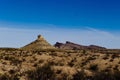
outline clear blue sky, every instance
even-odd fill
[[[31,29],[40,29],[44,26],[38,26],[40,25],[53,25],[58,28],[69,29],[76,29],[89,28],[95,29],[110,32],[110,34],[118,33],[116,34],[119,35],[120,27],[120,0],[0,0],[0,27],[3,28],[3,26],[8,27],[6,28],[24,29],[22,28]],[[16,26],[4,26],[7,24],[20,24]],[[36,26],[18,26],[20,25],[38,25]],[[51,28],[49,27],[53,28],[51,26],[48,27]],[[115,42],[114,40],[113,42]]]
[[[116,30],[120,29],[120,0],[0,0],[0,21],[3,21],[17,23],[23,23],[30,24],[28,23],[39,24],[49,24],[60,25],[66,27],[74,26],[75,27],[79,28],[82,26],[90,26],[94,28],[109,30]]]

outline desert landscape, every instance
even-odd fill
[[[120,0],[0,0],[0,80],[120,80]]]
[[[40,35],[38,35],[38,38],[34,41],[29,44],[24,46],[20,48],[0,48],[0,80],[120,80],[120,50],[118,49],[108,49],[104,47],[97,46],[95,45],[85,46],[70,42],[71,41],[66,41],[66,43],[64,43],[56,42],[56,44],[52,46]]]

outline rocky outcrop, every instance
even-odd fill
[[[87,46],[76,44],[72,42],[68,41],[67,40],[65,44],[63,43],[56,42],[56,44],[54,45],[56,48],[63,49],[70,49],[74,50],[83,49],[100,49],[98,50],[102,49],[106,49],[106,48],[94,45]]]
[[[38,38],[34,41],[27,45],[21,48],[21,49],[32,50],[46,49],[54,49],[54,47],[47,42],[41,35],[38,35]]]

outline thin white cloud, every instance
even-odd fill
[[[109,48],[120,48],[120,42],[119,44],[120,38],[120,36],[116,36],[108,32],[95,29],[91,28],[83,29],[66,29],[54,28],[50,28],[34,29],[24,29],[8,28],[2,28],[2,26],[0,26],[1,27],[0,30],[0,47],[21,47],[36,39],[36,38],[38,34],[42,34],[47,41],[52,44],[56,44],[54,43],[58,41],[60,42],[71,41],[79,44],[88,45],[93,44],[103,46]]]

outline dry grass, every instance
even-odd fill
[[[59,50],[44,50],[32,51],[28,51],[17,49],[0,49],[0,80],[40,80],[38,79],[46,80],[50,79],[48,80],[84,80],[87,78],[88,80],[88,78],[92,80],[98,80],[97,77],[102,76],[103,76],[102,73],[104,74],[104,78],[101,78],[101,80],[105,80],[107,78],[106,76],[111,76],[113,77],[108,77],[110,80],[118,80],[120,79],[118,76],[120,69],[120,55],[118,54],[106,54],[108,53],[103,54],[103,51],[101,54],[100,51],[96,52],[86,51],[80,50],[76,51],[70,50],[65,51]]]

